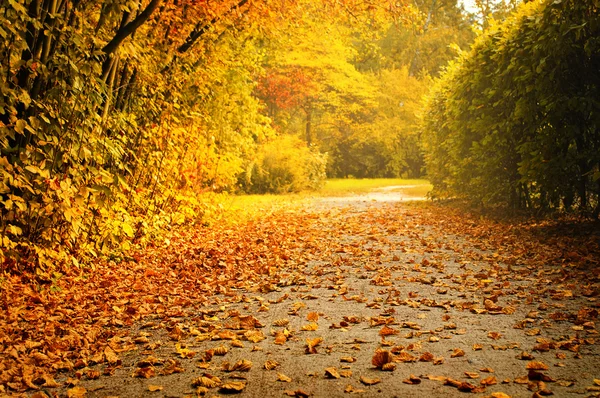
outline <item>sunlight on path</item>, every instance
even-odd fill
[[[375,189],[371,192],[365,194],[341,197],[328,197],[320,199],[325,202],[334,202],[349,203],[370,201],[383,202],[423,201],[428,199],[424,196],[419,196],[411,195],[408,190],[419,187],[416,185],[399,185],[395,186],[382,187]]]

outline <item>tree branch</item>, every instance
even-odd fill
[[[110,42],[106,44],[102,50],[106,55],[112,54],[125,39],[136,31],[142,24],[146,22],[158,6],[162,0],[151,0],[144,10],[132,21],[128,23],[118,30],[116,34]]]
[[[178,47],[177,51],[180,53],[184,53],[188,51],[197,40],[213,25],[217,22],[224,16],[229,14],[246,4],[249,0],[242,0],[236,4],[232,6],[229,10],[220,16],[214,17],[209,23],[202,25],[199,22],[189,35],[186,40],[182,45]]]

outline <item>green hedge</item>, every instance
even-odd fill
[[[493,26],[478,38],[470,51],[449,66],[434,88],[429,98],[423,122],[427,170],[434,187],[434,195],[441,197],[463,197],[484,205],[499,205],[538,210],[576,209],[582,212],[592,211],[598,217],[600,186],[600,32],[599,1],[554,0],[525,3],[504,23]]]

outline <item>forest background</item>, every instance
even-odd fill
[[[32,269],[49,279],[61,264],[78,266],[96,257],[125,251],[133,244],[146,244],[171,226],[205,221],[218,209],[220,193],[284,193],[319,188],[326,177],[419,177],[428,174],[437,197],[465,197],[481,205],[517,207],[538,211],[573,209],[598,215],[600,141],[598,131],[598,1],[476,1],[473,14],[455,0],[350,1],[293,1],[107,0],[99,3],[74,0],[4,0],[1,5],[0,126],[1,258],[4,270]]]

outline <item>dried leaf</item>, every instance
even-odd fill
[[[548,365],[547,365],[540,361],[531,361],[526,365],[526,369],[531,370],[548,370]]]
[[[301,328],[301,330],[306,331],[314,331],[318,330],[318,324],[317,324],[313,322],[306,325],[303,325]]]
[[[317,322],[319,319],[319,314],[316,312],[309,312],[306,317],[308,321],[313,322]]]
[[[360,382],[366,385],[373,385],[377,384],[381,382],[381,379],[377,378],[370,378],[363,376],[360,377]]]
[[[287,382],[291,382],[292,380],[291,378],[282,373],[277,373],[277,379],[278,381]]]
[[[335,367],[329,367],[325,369],[325,376],[326,378],[330,378],[339,379],[340,377],[340,375]]]
[[[450,356],[451,358],[460,357],[464,356],[465,354],[465,353],[462,349],[458,348],[455,348]]]
[[[279,363],[273,360],[267,360],[264,365],[264,368],[267,370],[272,370],[276,368],[280,365]]]
[[[83,387],[77,386],[67,390],[67,398],[83,398],[87,395],[87,390]]]
[[[243,391],[246,387],[246,383],[242,382],[231,382],[224,384],[220,387],[219,392],[224,393],[230,394],[231,393],[239,393]]]
[[[403,380],[403,383],[412,385],[419,384],[420,384],[422,380],[418,377],[414,375],[411,374],[408,379]]]
[[[162,391],[164,388],[163,386],[155,385],[149,385],[148,388],[149,391],[152,392]]]
[[[376,368],[381,369],[384,365],[393,361],[394,359],[393,355],[388,351],[382,350],[377,350],[372,358],[372,363]]]

